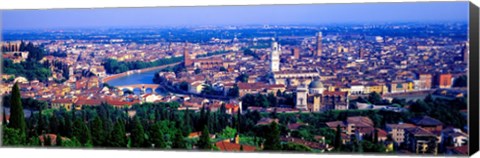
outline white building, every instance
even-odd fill
[[[271,58],[269,59],[271,60],[270,64],[270,68],[272,72],[276,72],[280,70],[280,56],[279,58],[280,54],[280,48],[279,44],[275,41],[273,41],[272,46]]]

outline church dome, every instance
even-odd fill
[[[316,79],[309,84],[309,88],[316,88],[314,89],[320,88],[324,88],[323,84],[321,82],[319,79]]]

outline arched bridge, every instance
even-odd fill
[[[127,89],[131,91],[134,91],[134,89],[139,89],[144,93],[145,93],[147,89],[151,89],[152,93],[155,93],[155,89],[156,89],[160,86],[157,84],[133,84],[135,85],[131,85],[115,86],[119,89],[122,90]]]

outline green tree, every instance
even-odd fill
[[[198,74],[202,72],[201,69],[198,68],[193,71],[195,72],[193,73]]]
[[[219,70],[222,71],[227,71],[227,69],[226,68],[222,66],[222,68],[221,66]]]
[[[228,90],[227,95],[227,96],[237,98],[235,97],[239,97],[239,89],[237,84],[234,84],[234,86]]]
[[[454,80],[452,87],[466,87],[467,85],[467,80],[468,82],[467,77],[466,75],[463,75],[459,77]]]
[[[368,101],[373,104],[382,104],[382,98],[378,93],[374,92],[373,92],[371,93],[370,93],[368,97]]]
[[[175,137],[172,143],[172,148],[175,149],[185,149],[186,147],[186,142],[183,135],[181,131],[176,131],[174,137]]]
[[[6,115],[5,110],[4,108],[2,111],[2,124],[8,126]]]
[[[55,113],[50,117],[49,124],[49,129],[50,133],[58,133],[59,124],[60,124],[57,117]]]
[[[230,139],[236,136],[234,135],[237,133],[236,129],[228,127],[226,127],[226,128],[222,130],[222,131],[219,135],[220,138],[225,139]]]
[[[10,99],[10,104],[11,109],[10,110],[10,114],[9,127],[15,129],[19,130],[19,134],[24,135],[19,137],[22,139],[25,139],[26,131],[26,123],[22,104],[21,100],[21,96],[19,88],[18,83],[15,83],[12,89],[12,93]],[[20,143],[24,144],[25,140],[24,140],[20,140]]]
[[[140,121],[138,117],[135,117],[133,125],[134,129],[133,127],[130,137],[132,142],[132,147],[143,147],[145,143],[145,134],[143,126]]]
[[[269,126],[269,134],[266,134],[265,137],[264,150],[269,151],[281,150],[282,148],[280,138],[280,129],[278,125],[274,120]]]
[[[48,135],[43,135],[44,145],[45,146],[51,146],[52,144],[52,142],[50,141],[52,141],[50,136]]]
[[[334,146],[337,151],[341,151],[340,150],[342,144],[341,131],[340,125],[337,125],[336,130],[335,137]]]
[[[92,142],[94,146],[100,146],[104,144],[104,141],[106,137],[105,133],[104,128],[103,122],[99,116],[96,116],[92,122],[91,126],[90,130],[91,129]]]
[[[164,133],[161,131],[161,127],[159,123],[156,123],[150,128],[149,133],[150,142],[152,145],[153,143],[155,148],[162,148],[162,149],[167,147],[167,146]]]
[[[3,133],[2,131],[3,136],[2,140],[2,144],[6,146],[19,146],[23,145],[23,142],[25,138],[22,138],[26,135],[25,134],[21,134],[20,130],[18,129],[6,127],[4,125],[3,129]]]
[[[312,149],[304,145],[291,143],[287,143],[282,145],[282,150],[287,151],[291,151],[308,152],[312,152]]]
[[[63,142],[62,138],[60,134],[57,134],[56,137],[56,146],[63,146]]]
[[[197,143],[198,148],[200,149],[207,150],[211,150],[212,148],[212,144],[210,139],[210,135],[209,131],[208,126],[205,126],[203,129],[198,142]]]
[[[248,75],[244,73],[240,74],[236,79],[237,81],[246,83],[247,82],[248,82],[249,75]]]
[[[86,145],[87,143],[91,143],[91,138],[90,131],[85,122],[80,119],[76,119],[73,125],[73,137],[77,138],[81,144],[82,145]]]
[[[124,124],[123,122],[119,120],[119,121],[116,122],[112,131],[110,134],[109,141],[108,141],[110,146],[113,147],[126,147],[127,143],[126,134]]]

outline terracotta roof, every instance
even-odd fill
[[[411,128],[416,127],[415,125],[408,123],[403,123],[401,124],[387,124],[386,126],[393,129],[400,129]]]
[[[191,132],[188,137],[189,138],[196,138],[200,136],[201,134],[201,132]]]
[[[464,155],[468,155],[468,145],[464,145],[462,146],[456,147],[452,149],[455,153]]]
[[[267,85],[264,83],[259,82],[253,83],[247,83],[239,82],[237,85],[239,89],[261,89],[266,87]]]
[[[341,127],[346,127],[345,123],[342,121],[333,121],[329,122],[325,122],[327,123],[325,124],[331,128],[336,128],[339,124],[340,126]]]
[[[405,131],[414,135],[415,136],[435,136],[435,134],[431,133],[431,132],[424,129],[420,127],[415,127],[413,128],[406,128]]]
[[[289,124],[287,125],[288,129],[292,130],[296,130],[300,127],[306,124],[304,123],[291,123],[293,124]]]
[[[97,99],[92,99],[82,98],[78,98],[78,99],[75,103],[75,104],[80,105],[100,105],[102,101]]]
[[[359,116],[355,116],[353,117],[349,117],[348,116],[347,121],[350,125],[352,123],[356,125],[358,127],[372,127],[374,126],[373,122],[369,117]]]
[[[220,141],[214,144],[221,150],[219,151],[240,151],[240,147],[243,146],[243,151],[247,151],[250,152],[255,151],[256,147],[247,145],[242,145],[228,142]]]
[[[324,96],[331,96],[329,95],[338,96],[347,96],[348,94],[347,92],[337,91],[331,91],[325,90],[323,93]]]
[[[277,124],[279,121],[278,119],[265,118],[261,118],[261,121],[260,119],[256,125],[267,125],[273,122],[274,120]]]
[[[62,104],[69,103],[73,103],[72,99],[56,99],[52,100],[52,103],[58,103]]]
[[[411,121],[415,124],[421,126],[435,126],[442,125],[444,124],[440,121],[436,119],[432,118],[428,116],[422,116],[424,117],[420,117],[412,118]]]

